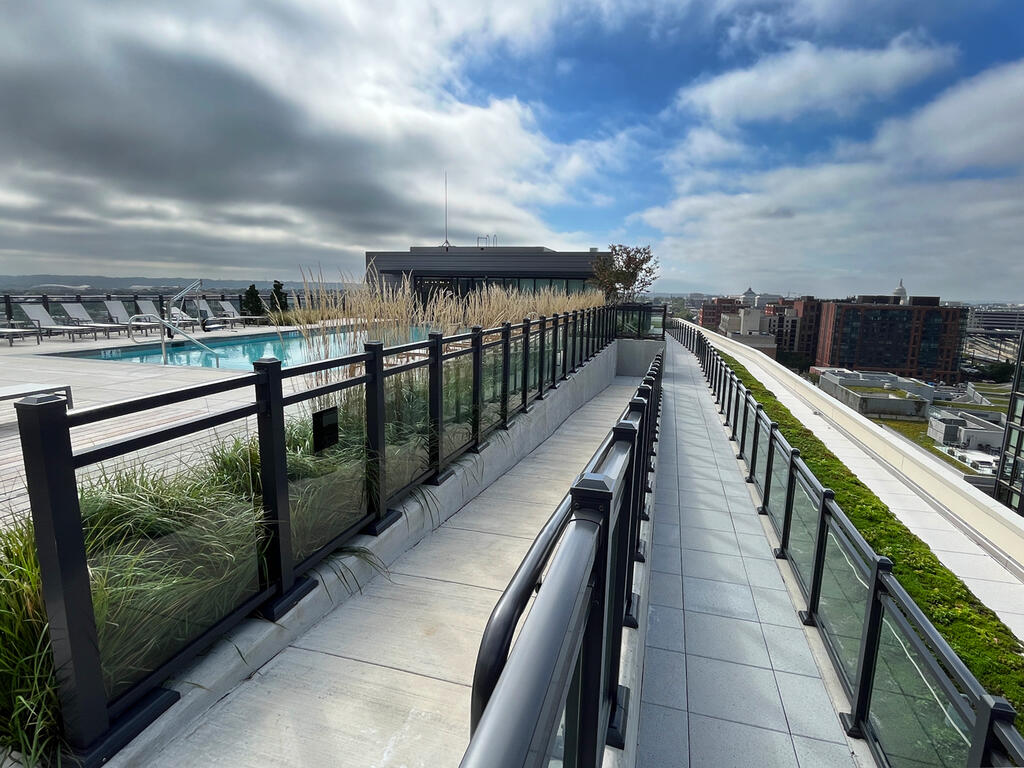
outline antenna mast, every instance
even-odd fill
[[[445,213],[445,239],[443,244],[445,248],[451,247],[448,238],[448,206],[447,183],[447,174],[445,170],[444,175],[444,195],[445,207],[444,206]]]

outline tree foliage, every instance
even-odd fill
[[[643,247],[612,244],[609,248],[609,254],[598,257],[593,264],[594,274],[593,280],[608,298],[624,302],[633,302],[649,290],[658,275],[658,262],[649,245]]]
[[[284,291],[284,287],[282,282],[275,280],[273,284],[272,297],[273,309],[281,311],[288,311],[288,302],[287,295]]]
[[[244,293],[242,297],[240,310],[242,315],[251,316],[261,316],[266,314],[266,309],[255,284],[251,284]]]

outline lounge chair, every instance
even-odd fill
[[[116,300],[104,301],[105,306],[112,321],[126,326],[129,325],[130,316],[122,301]],[[144,330],[147,334],[151,330],[162,328],[161,323],[149,321],[136,321],[131,323],[132,327]]]
[[[219,302],[224,311],[224,316],[232,320],[257,323],[265,323],[269,321],[268,315],[241,315],[234,307],[230,301],[220,300]]]
[[[92,328],[105,332],[109,336],[110,331],[120,332],[128,330],[128,326],[120,323],[99,323],[94,321],[82,303],[61,303],[61,306],[75,325]]]
[[[206,299],[199,298],[197,302],[199,313],[203,320],[207,321],[204,325],[204,330],[213,330],[215,326],[222,329],[226,323],[233,327],[238,322],[243,322],[230,317],[216,314]],[[209,321],[213,321],[212,325]]]
[[[13,346],[15,339],[21,339],[33,336],[36,338],[37,344],[41,343],[42,332],[36,327],[32,326],[33,327],[17,328],[0,327],[0,339],[4,339],[8,340],[10,346]]]
[[[197,326],[200,324],[200,320],[189,315],[181,308],[172,306],[170,309],[171,317],[171,322],[180,327],[187,326]]]
[[[53,320],[46,308],[39,304],[21,304],[22,308],[29,320],[37,327],[40,332],[44,332],[48,335],[59,334],[68,336],[73,341],[76,335],[80,336],[91,334],[95,341],[98,329],[84,326],[60,324]]]

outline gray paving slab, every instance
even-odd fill
[[[737,445],[729,443],[693,356],[671,342],[665,368],[663,424],[660,445],[671,444],[672,450],[660,449],[658,473],[669,472],[674,480],[660,481],[653,523],[653,566],[637,752],[639,766],[767,766],[771,767],[852,766],[851,753],[793,605],[735,453]],[[684,678],[685,694],[670,690]],[[684,721],[688,730],[684,740],[677,731]]]

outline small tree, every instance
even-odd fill
[[[608,298],[624,302],[634,302],[643,294],[647,292],[658,275],[658,262],[649,245],[641,247],[611,244],[608,255],[603,255],[593,262],[594,281],[604,292]]]
[[[284,291],[284,287],[282,282],[275,280],[273,284],[272,295],[272,299],[275,309],[281,311],[288,311],[288,302],[287,295]]]
[[[266,314],[266,309],[255,284],[251,284],[242,296],[241,305],[241,314],[249,316],[261,316]]]

